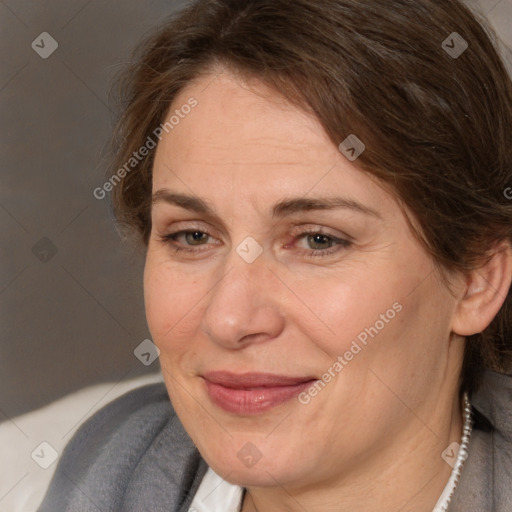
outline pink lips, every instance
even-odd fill
[[[252,373],[236,374],[225,371],[207,372],[202,376],[205,380],[207,392],[211,400],[225,411],[241,415],[251,415],[261,413],[289,400],[310,386],[316,379],[312,377],[295,377],[283,376],[265,373]]]

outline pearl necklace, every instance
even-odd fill
[[[457,458],[455,463],[449,480],[442,494],[432,512],[446,512],[453,496],[461,474],[462,467],[468,455],[468,447],[473,425],[471,414],[471,407],[467,393],[464,393],[464,422],[462,438]]]

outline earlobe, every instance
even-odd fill
[[[484,331],[498,313],[504,302],[509,292],[512,280],[512,248],[510,242],[502,242],[497,246],[490,259],[485,265],[471,272],[467,277],[466,285],[455,312],[452,324],[452,332],[462,336],[469,336]]]

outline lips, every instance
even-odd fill
[[[225,411],[240,415],[252,415],[262,413],[290,400],[309,387],[317,379],[310,376],[303,377],[287,376],[265,373],[252,373],[236,374],[225,371],[216,371],[203,374],[207,392],[211,401]]]

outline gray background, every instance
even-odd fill
[[[143,372],[158,371],[158,362],[146,367],[132,354],[135,347],[150,336],[144,320],[141,277],[142,255],[128,243],[123,243],[113,223],[108,199],[97,200],[92,191],[105,181],[107,159],[106,146],[115,117],[109,109],[109,84],[141,37],[184,2],[158,0],[132,1],[29,1],[11,0],[0,2],[1,37],[0,104],[2,129],[1,150],[0,228],[3,236],[0,276],[1,327],[0,368],[0,421],[17,416],[76,389],[96,382],[129,379]],[[48,32],[58,43],[58,49],[46,59],[41,58],[30,45],[43,32]]]
[[[1,250],[0,296],[1,305],[0,400],[0,421],[6,421],[82,387],[99,382],[129,379],[145,372],[157,372],[158,362],[146,367],[133,354],[134,349],[149,336],[144,317],[142,295],[142,254],[121,239],[113,223],[108,199],[99,200],[93,197],[93,190],[105,181],[106,159],[102,156],[114,119],[108,105],[109,83],[141,36],[186,2],[157,0],[131,1],[68,0],[36,1],[5,0],[0,3],[1,36],[0,104],[3,133],[1,140],[1,163],[0,226],[4,240]],[[512,0],[483,0],[478,2],[507,45],[512,49]],[[58,49],[49,57],[43,60],[30,45],[42,32],[48,32],[58,43]]]

